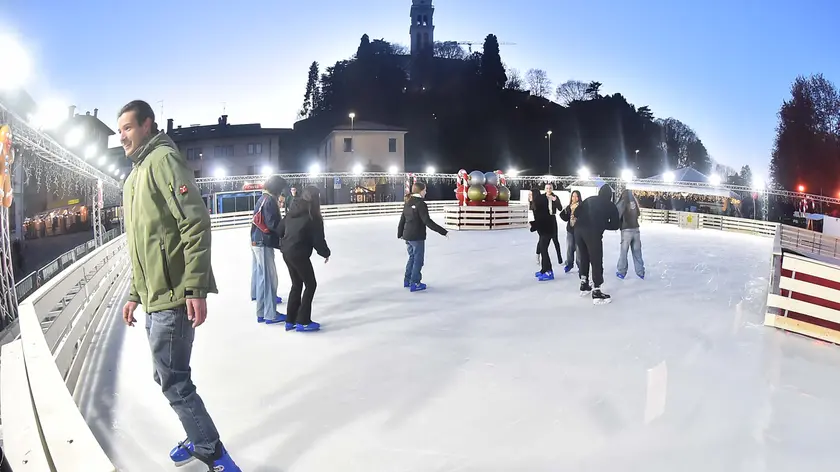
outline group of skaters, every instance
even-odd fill
[[[539,235],[536,252],[540,270],[534,274],[538,281],[549,281],[555,278],[548,246],[553,243],[557,256],[558,264],[564,264],[559,239],[559,230],[556,214],[566,223],[566,260],[563,271],[568,274],[577,264],[580,281],[580,296],[591,295],[594,304],[607,304],[612,298],[601,289],[604,282],[603,255],[603,232],[621,230],[621,246],[615,275],[621,280],[626,277],[628,269],[627,252],[632,253],[636,275],[644,280],[645,272],[641,244],[639,219],[641,212],[639,202],[630,190],[625,190],[615,204],[613,188],[606,184],[600,187],[598,194],[582,200],[579,190],[572,190],[569,204],[563,207],[551,183],[546,183],[543,191],[537,186],[533,187],[529,196],[530,208],[532,212],[531,230]]]

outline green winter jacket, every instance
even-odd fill
[[[218,293],[211,267],[211,225],[208,211],[194,180],[193,172],[187,166],[176,146],[165,133],[161,132],[128,157],[133,161],[133,168],[124,185],[124,213],[128,247],[132,264],[132,280],[129,299],[142,304],[148,313],[184,306],[187,298],[206,298],[208,293]]]

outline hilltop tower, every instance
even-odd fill
[[[433,20],[434,8],[432,0],[412,0],[412,5],[410,13],[411,19],[410,35],[411,37],[411,55],[416,57],[423,51],[433,52],[434,43],[434,25]]]

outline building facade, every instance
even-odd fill
[[[295,148],[293,140],[293,130],[284,128],[264,128],[259,124],[250,124],[234,125],[228,123],[228,115],[222,115],[216,125],[175,127],[172,119],[168,119],[166,132],[178,146],[180,151],[197,178],[231,175],[257,175],[267,173],[281,172],[288,169],[293,163]]]
[[[319,154],[323,160],[318,166],[328,172],[353,172],[359,165],[364,172],[404,172],[405,166],[405,137],[407,129],[367,122],[359,122],[352,125],[343,125],[336,128],[322,141]]]

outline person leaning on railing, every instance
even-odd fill
[[[127,157],[133,162],[133,168],[124,185],[125,226],[131,265],[131,279],[129,300],[123,308],[123,319],[130,327],[137,323],[134,314],[138,304],[143,304],[146,314],[145,324],[154,364],[154,378],[177,414],[188,437],[171,450],[170,457],[176,465],[182,465],[197,458],[207,464],[209,471],[241,472],[222,445],[217,429],[191,379],[190,357],[196,328],[205,322],[207,314],[206,295],[217,291],[211,265],[211,220],[191,171],[172,140],[164,132],[158,132],[153,110],[147,102],[137,100],[124,105],[118,116],[119,135]]]

